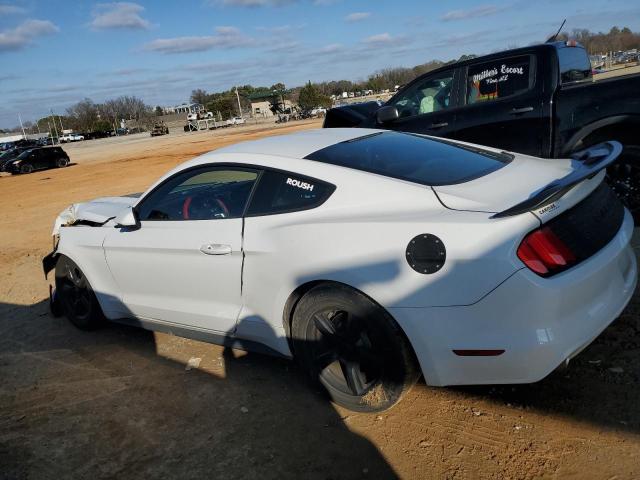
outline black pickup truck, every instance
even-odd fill
[[[449,65],[420,76],[405,86],[383,105],[373,102],[341,106],[328,110],[324,123],[324,128],[349,127],[381,128],[446,137],[542,157],[555,158],[567,157],[573,152],[604,140],[617,140],[625,146],[619,161],[609,169],[609,180],[618,194],[636,215],[640,206],[639,192],[640,154],[640,73],[594,81],[588,55],[584,48],[571,41],[546,43],[497,53]]]

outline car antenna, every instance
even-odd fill
[[[560,27],[556,33],[548,39],[547,38],[546,43],[554,42],[560,33],[563,27],[566,22],[566,19],[564,19]]]

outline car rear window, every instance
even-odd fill
[[[430,138],[415,134],[395,132],[377,132],[372,134],[332,145],[312,153],[305,158],[373,173],[430,186],[457,184],[473,180],[496,171],[511,161],[513,156],[503,152],[495,152],[474,147],[462,146],[445,140]]]

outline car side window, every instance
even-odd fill
[[[261,176],[252,198],[246,216],[254,216],[267,215],[311,209],[321,205],[335,191],[335,186],[319,180],[292,173],[266,170]]]
[[[219,168],[205,167],[191,170],[178,174],[162,184],[143,199],[136,209],[141,221],[173,221],[225,219],[242,217],[248,199],[258,174],[257,172],[249,169]]]
[[[466,90],[466,104],[472,104],[500,99],[521,93],[531,89],[533,82],[533,78],[531,70],[531,55],[525,55],[516,57],[491,61],[470,66],[467,71]]]
[[[405,91],[397,95],[390,104],[396,107],[401,118],[441,111],[450,108],[453,83],[453,70],[428,76],[421,80],[419,80]]]

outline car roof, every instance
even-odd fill
[[[377,132],[381,132],[385,130],[354,128],[337,128],[333,129],[317,129],[294,133],[295,134],[273,136],[251,141],[243,142],[216,150],[215,153],[231,153],[254,154],[281,156],[302,159],[312,153],[340,142],[351,140]]]

